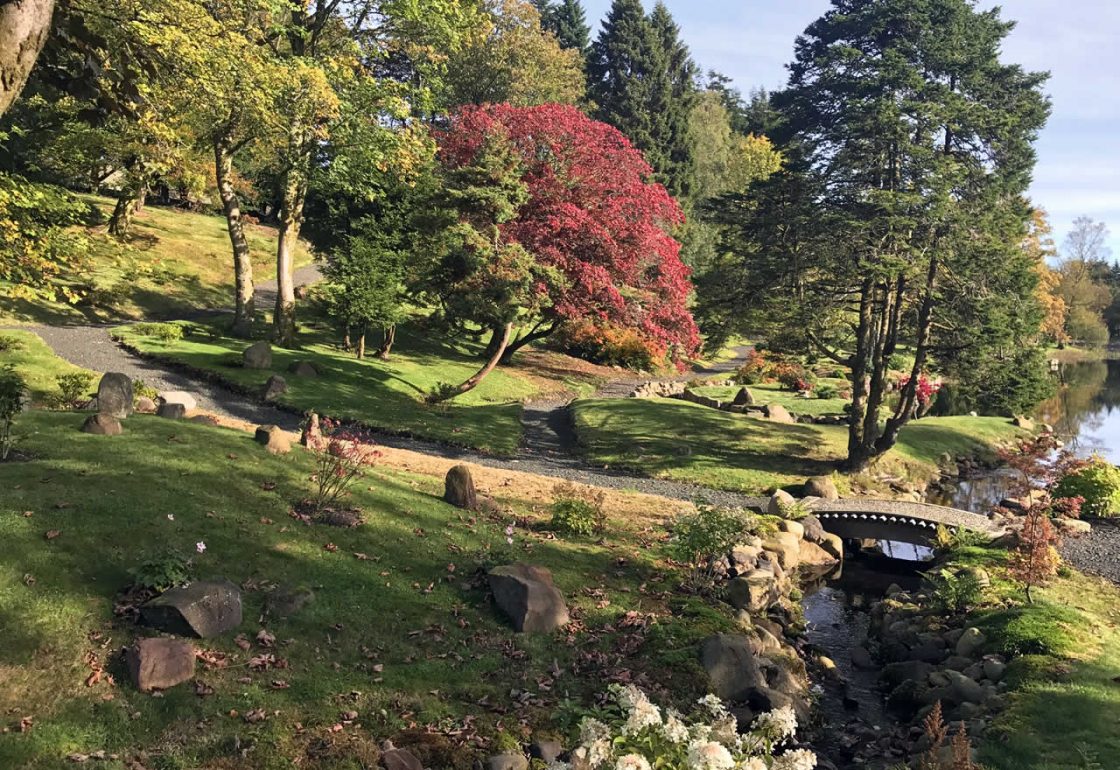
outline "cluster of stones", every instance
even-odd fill
[[[925,592],[910,593],[891,585],[885,598],[872,606],[870,636],[883,663],[880,678],[890,708],[911,722],[909,753],[920,753],[929,747],[919,723],[939,701],[946,719],[951,722],[963,722],[972,738],[982,737],[994,715],[1007,706],[1005,675],[1008,660],[998,654],[986,654],[986,638],[978,628],[957,626],[936,607]],[[876,667],[866,646],[853,650],[853,664],[868,669]],[[984,570],[974,569],[975,576],[983,584],[990,580]]]
[[[81,428],[84,433],[111,436],[119,435],[124,431],[121,422],[134,413],[155,414],[166,419],[183,419],[197,408],[197,401],[192,394],[182,391],[166,391],[159,394],[156,400],[144,396],[136,397],[131,379],[123,373],[109,372],[100,379],[96,395],[89,405],[95,412],[86,418]],[[191,418],[196,420],[209,419],[205,414]]]
[[[687,386],[686,382],[671,380],[651,381],[640,384],[630,393],[628,397],[641,399],[660,398],[671,398],[679,396],[685,392]]]
[[[686,388],[679,394],[672,397],[706,407],[737,414],[748,415],[784,424],[844,424],[848,418],[845,414],[813,415],[794,415],[782,405],[774,403],[760,405],[751,391],[745,386],[740,388],[733,399],[728,402],[700,394],[691,389]]]
[[[242,624],[242,606],[240,590],[227,580],[197,581],[186,586],[169,589],[140,607],[140,621],[143,625],[169,635],[137,639],[125,652],[126,662],[134,684],[142,691],[165,690],[191,680],[195,674],[196,651],[191,643],[182,637],[207,639],[231,632]]]
[[[700,649],[700,662],[710,678],[713,692],[733,704],[733,710],[741,724],[749,724],[758,713],[785,706],[793,706],[804,718],[808,709],[807,678],[803,663],[792,639],[786,637],[785,629],[796,626],[798,610],[791,596],[796,572],[826,572],[843,560],[843,545],[840,539],[826,532],[814,516],[796,520],[780,520],[777,532],[763,537],[751,537],[715,559],[713,566],[717,577],[725,581],[724,596],[735,611],[741,633],[716,635],[705,640]],[[786,493],[780,493],[771,498],[768,511],[780,515],[793,500]]]

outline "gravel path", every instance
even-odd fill
[[[1120,523],[1109,521],[1097,521],[1092,524],[1091,535],[1074,538],[1070,537],[1064,538],[1060,550],[1063,557],[1078,570],[1103,577],[1120,585]]]

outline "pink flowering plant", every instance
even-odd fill
[[[344,428],[332,420],[324,418],[320,424],[320,432],[309,436],[309,447],[317,453],[316,458],[317,469],[314,477],[317,487],[316,496],[313,502],[314,512],[319,513],[332,509],[363,473],[365,467],[374,463],[382,454],[358,433]]]
[[[586,717],[581,724],[579,745],[572,753],[570,762],[554,762],[549,770],[731,770],[813,770],[817,763],[816,755],[809,750],[787,748],[798,727],[792,708],[786,707],[759,715],[744,734],[739,732],[736,719],[717,696],[710,695],[698,701],[690,716],[658,708],[638,687],[611,685],[610,695],[617,707],[616,716],[603,720]]]

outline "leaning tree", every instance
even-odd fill
[[[4,0],[0,5],[0,116],[4,113],[20,93],[49,34],[54,6],[54,0]]]

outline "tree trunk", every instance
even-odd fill
[[[504,332],[503,327],[496,327],[491,330],[491,335],[486,347],[480,356],[488,360],[492,358],[501,345]]]
[[[277,296],[274,317],[274,335],[278,344],[285,347],[293,347],[295,342],[295,293],[293,275],[294,252],[298,241],[308,183],[308,172],[311,150],[311,139],[306,128],[297,120],[290,128],[289,139],[289,165],[284,171],[277,251]]]
[[[853,398],[849,419],[848,457],[845,466],[847,470],[857,473],[866,469],[870,459],[865,453],[864,430],[867,407],[868,384],[867,379],[870,348],[869,342],[873,323],[872,295],[874,287],[872,280],[866,279],[861,287],[859,317],[855,352],[852,357],[851,376]]]
[[[116,238],[123,238],[127,236],[131,229],[135,208],[139,195],[139,188],[130,185],[122,190],[118,196],[115,206],[108,225],[108,232]]]
[[[553,324],[542,329],[539,325],[527,334],[519,337],[510,343],[502,357],[501,363],[506,364],[510,363],[516,353],[528,345],[546,338],[556,330],[557,325]]]
[[[352,349],[351,332],[351,328],[348,324],[344,329],[343,346],[343,351],[348,352]]]
[[[0,3],[0,115],[4,114],[22,90],[40,52],[48,38],[54,6],[54,0],[9,0]]]
[[[513,327],[512,323],[507,323],[504,327],[497,347],[494,353],[483,367],[475,374],[445,396],[434,399],[438,401],[449,400],[473,389],[492,371],[497,367],[510,340]]]
[[[255,296],[250,249],[246,239],[237,195],[232,185],[232,157],[225,139],[218,139],[214,144],[217,186],[225,215],[234,258],[235,294],[235,311],[233,330],[235,336],[246,337],[250,335],[255,321]]]
[[[366,335],[364,331],[358,337],[356,357],[359,359],[365,359],[366,343]]]
[[[384,328],[382,343],[376,354],[377,358],[384,360],[389,360],[393,344],[395,343],[396,329],[394,324]]]

